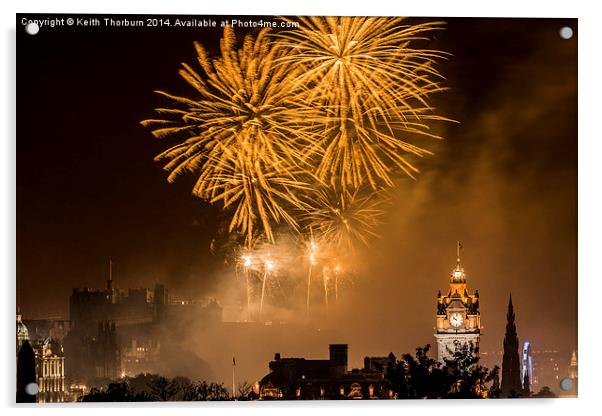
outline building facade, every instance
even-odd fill
[[[474,348],[477,354],[481,332],[481,317],[479,309],[479,295],[477,290],[473,295],[468,292],[465,272],[460,260],[460,252],[461,246],[458,242],[456,267],[451,272],[448,292],[444,295],[439,291],[437,298],[436,332],[435,336],[438,348],[438,360],[443,363],[445,359],[451,359],[457,350],[463,348]]]
[[[68,401],[67,391],[65,385],[65,359],[62,346],[59,340],[48,338],[36,344],[35,350],[36,356],[36,366],[37,382],[39,390],[37,397],[38,403],[59,403]]]

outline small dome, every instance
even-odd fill
[[[17,332],[17,338],[21,341],[25,340],[29,338],[29,335],[28,330],[26,326],[22,321],[21,315],[17,314],[16,316],[17,322],[16,328]]]

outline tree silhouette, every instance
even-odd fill
[[[222,384],[212,383],[207,383],[206,381],[202,381],[195,386],[195,400],[200,401],[221,401],[230,400],[230,396],[228,391]]]
[[[496,383],[499,371],[497,366],[490,370],[478,364],[479,359],[475,348],[466,346],[455,351],[451,359],[446,359],[443,364],[428,356],[430,345],[417,348],[415,356],[404,354],[400,360],[389,363],[384,375],[386,387],[394,392],[397,399],[462,398],[472,398],[499,397],[499,392]]]
[[[118,402],[141,401],[217,401],[230,400],[230,396],[223,384],[211,383],[201,381],[194,383],[185,377],[177,377],[170,379],[154,374],[141,374],[133,378],[129,378],[124,381],[110,383],[104,388],[94,388],[80,400],[84,402]]]
[[[79,400],[85,402],[120,402],[143,401],[149,401],[146,395],[138,395],[132,392],[127,382],[117,382],[113,383],[109,383],[106,388],[92,388],[90,392]]]
[[[252,384],[246,381],[239,383],[237,389],[236,400],[243,401],[253,400],[258,398],[258,395],[254,392]]]
[[[531,397],[534,398],[556,398],[557,396],[551,390],[548,386],[543,386],[538,393],[532,394]]]
[[[152,401],[169,401],[171,396],[175,393],[170,387],[170,381],[164,377],[160,376],[155,376],[150,379],[148,383],[148,393],[150,396]]]
[[[495,382],[499,373],[499,369],[496,365],[492,370],[479,365],[478,349],[470,345],[464,345],[456,350],[453,354],[451,359],[445,359],[445,363],[443,370],[448,376],[451,383],[451,388],[445,398],[470,398],[499,397],[499,393]],[[491,386],[487,387],[488,383]]]

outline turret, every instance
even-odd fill
[[[26,326],[22,321],[22,317],[20,313],[17,313],[16,318],[16,351],[18,352],[21,346],[24,342],[26,340],[28,340],[28,330]]]
[[[348,344],[331,344],[329,347],[330,369],[330,374],[332,378],[337,378],[347,373],[348,359]]]

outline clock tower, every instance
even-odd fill
[[[469,294],[466,283],[466,275],[460,261],[460,252],[462,245],[458,241],[457,250],[457,260],[455,268],[451,271],[449,290],[445,296],[439,291],[437,297],[436,337],[438,350],[438,361],[443,362],[445,358],[451,359],[457,349],[466,346],[477,348],[479,344],[481,326],[480,322],[479,301],[478,290],[473,294]]]

